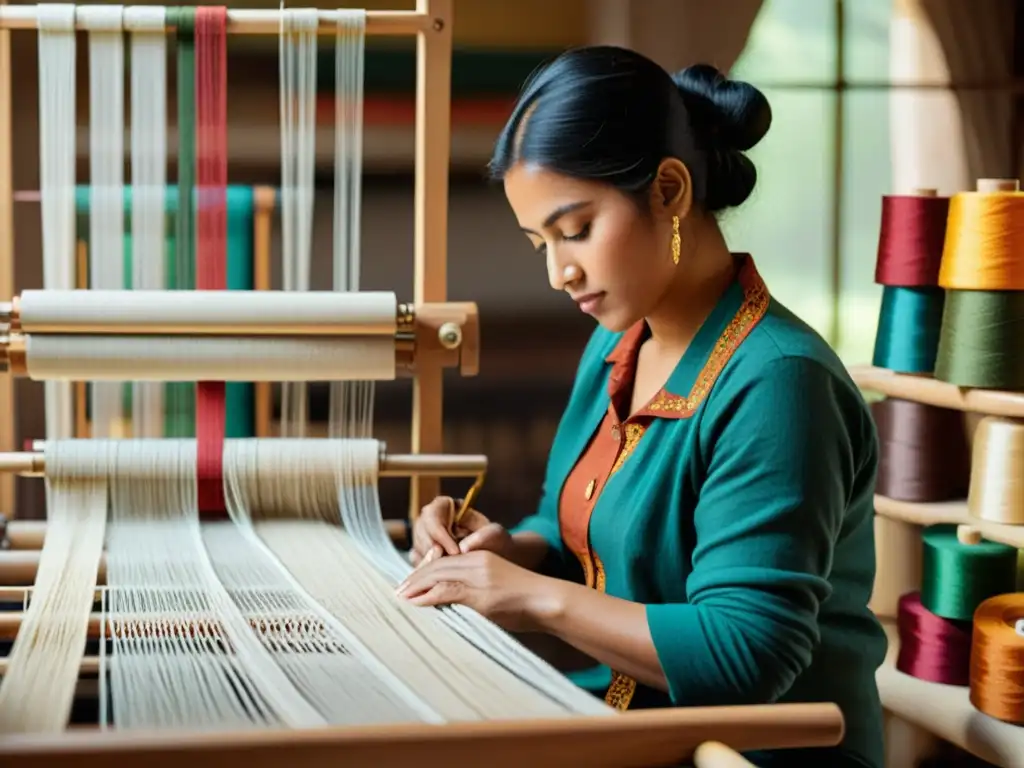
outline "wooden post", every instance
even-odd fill
[[[12,108],[11,34],[9,30],[0,30],[0,301],[10,301],[14,295],[13,172],[12,147],[13,143]],[[0,373],[0,452],[15,451],[15,420],[14,383],[12,374]],[[12,518],[15,513],[15,480],[12,475],[0,477],[0,512]],[[0,0],[0,7],[6,5],[6,0]]]
[[[432,20],[426,29],[417,33],[417,68],[415,154],[414,303],[447,301],[447,239],[449,190],[453,0],[417,0],[417,11],[429,15]],[[414,453],[443,453],[443,421],[442,370],[437,366],[418,362],[414,384],[410,449]],[[422,507],[439,493],[440,483],[438,477],[423,477],[412,480],[410,499],[410,516],[414,518]]]

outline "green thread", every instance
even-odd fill
[[[1017,550],[1010,546],[985,540],[975,544],[962,544],[957,537],[957,525],[934,525],[925,529],[922,535],[923,546],[921,600],[923,606],[936,615],[953,620],[971,621],[978,604],[991,597],[1015,591],[1017,575]]]
[[[196,8],[192,7],[167,8],[168,21],[176,27],[176,70],[178,147],[177,166],[178,208],[176,221],[173,281],[168,287],[184,290],[195,288],[195,270],[196,244],[194,195],[196,164],[195,52],[194,37]],[[165,395],[166,410],[165,423],[166,437],[192,437],[195,433],[195,384],[183,382],[174,382],[166,384]]]
[[[1024,334],[1024,291],[985,291],[947,290],[941,332],[934,374],[937,379],[963,387],[1011,390],[1024,390],[1024,347],[1020,346]]]

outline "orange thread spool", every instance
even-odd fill
[[[979,179],[978,191],[954,194],[950,199],[945,241],[939,274],[939,285],[945,289],[966,290],[1024,290],[1024,259],[1020,258],[1024,250],[1024,193],[1016,191],[1016,182],[1013,186],[987,183]]]
[[[1024,726],[1024,593],[1010,593],[996,596],[982,602],[975,612],[970,668],[970,701],[976,709],[999,720]]]

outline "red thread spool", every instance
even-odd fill
[[[875,283],[888,286],[913,287],[937,286],[945,238],[949,198],[935,196],[932,190],[929,195],[923,191],[920,196],[883,196],[880,232],[875,275]]]
[[[970,682],[971,652],[973,627],[971,622],[945,619],[930,612],[922,605],[919,591],[902,595],[898,602],[897,625],[900,644],[896,667],[900,672],[925,681],[960,686],[968,686]]]

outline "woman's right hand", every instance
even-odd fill
[[[448,497],[438,497],[422,509],[413,528],[413,539],[410,559],[413,565],[417,567],[445,555],[455,555],[472,551],[490,551],[507,558],[513,546],[512,537],[504,527],[497,523],[492,522],[481,513],[470,508],[456,526],[451,526],[461,502]]]

